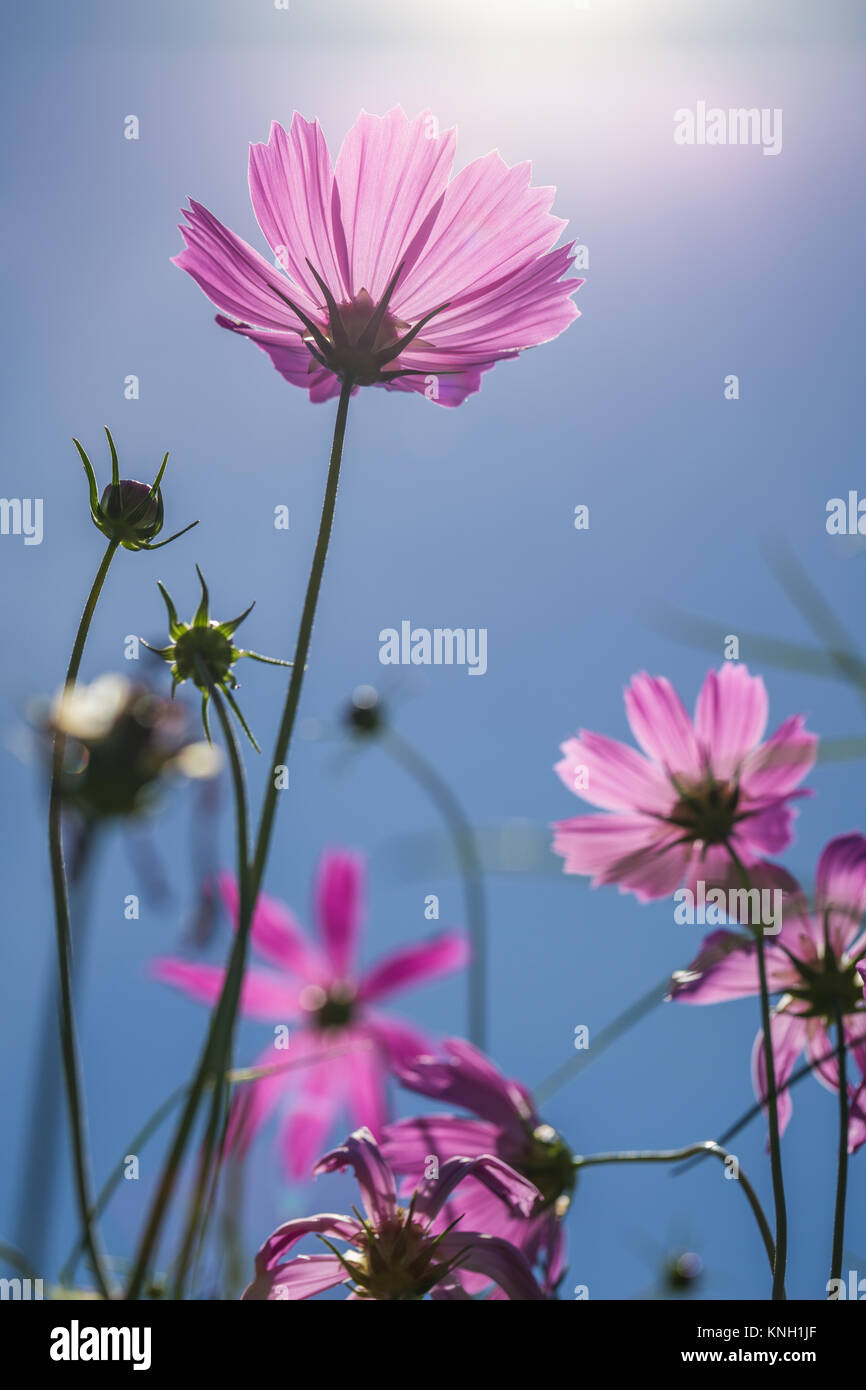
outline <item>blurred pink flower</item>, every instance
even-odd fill
[[[319,944],[308,939],[287,907],[261,894],[251,927],[251,945],[274,969],[247,969],[241,993],[240,1014],[278,1024],[292,1025],[288,1051],[277,1050],[273,1039],[255,1065],[275,1068],[280,1062],[304,1064],[240,1086],[228,1129],[228,1146],[245,1151],[257,1131],[284,1097],[290,1100],[280,1139],[286,1167],[295,1180],[308,1176],[314,1155],[321,1151],[337,1116],[348,1103],[355,1121],[380,1133],[385,1122],[385,1082],[388,1071],[433,1047],[427,1035],[402,1021],[382,1014],[372,1006],[402,990],[463,968],[469,956],[465,935],[452,930],[392,953],[368,970],[358,973],[356,957],[364,904],[363,858],[343,850],[324,853],[318,871],[315,899]],[[211,1006],[219,998],[225,973],[222,967],[165,957],[152,963],[154,977]],[[231,876],[223,875],[220,884],[228,910],[237,921],[237,885]]]
[[[483,1185],[470,1176],[460,1188],[460,1209],[468,1227],[496,1235],[523,1250],[531,1266],[541,1265],[543,1292],[553,1295],[564,1271],[565,1245],[563,1223],[575,1182],[573,1156],[559,1134],[540,1119],[529,1092],[521,1083],[504,1077],[488,1058],[466,1041],[450,1038],[443,1043],[444,1058],[421,1056],[394,1071],[403,1086],[444,1104],[472,1112],[471,1116],[439,1113],[399,1120],[384,1129],[381,1147],[383,1155],[395,1172],[407,1175],[412,1183],[423,1176],[433,1155],[441,1164],[456,1154],[471,1157],[494,1154],[538,1188],[542,1198],[530,1216],[504,1207]],[[473,1274],[459,1276],[469,1292],[478,1292],[488,1280]],[[456,1214],[448,1204],[438,1219],[437,1229],[446,1227]]]
[[[829,1028],[835,1021],[837,1007],[842,1014],[845,1039],[862,1075],[866,1079],[866,1005],[863,982],[866,935],[860,924],[866,907],[866,838],[856,832],[832,839],[823,850],[817,867],[814,913],[798,886],[784,898],[781,932],[764,943],[769,992],[782,995],[772,1014],[771,1029],[777,1087],[786,1083],[803,1051],[815,1067],[815,1075],[825,1086],[839,1092],[839,1072]],[[671,994],[676,1001],[691,1004],[709,1004],[760,993],[755,938],[722,929],[708,935],[691,966],[673,975]],[[866,1091],[850,1084],[849,1145],[852,1152],[866,1140]],[[753,1080],[758,1098],[766,1100],[766,1078],[762,1031],[757,1034],[752,1055]],[[779,1131],[784,1131],[792,1112],[791,1092],[786,1089],[778,1096]]]
[[[318,123],[295,114],[288,132],[274,122],[268,143],[251,145],[248,182],[255,216],[276,260],[273,265],[194,200],[184,215],[186,249],[175,258],[223,312],[216,322],[247,337],[266,352],[284,379],[309,391],[312,402],[339,395],[341,375],[350,371],[356,384],[416,392],[445,406],[455,406],[481,387],[481,374],[499,361],[558,336],[579,313],[569,298],[583,281],[561,278],[571,265],[570,245],[552,250],[566,222],[549,214],[555,189],[530,187],[530,163],[509,168],[496,151],[477,159],[451,178],[456,139],[453,129],[441,133],[427,111],[410,121],[398,106],[381,118],[362,111],[345,139],[334,167]]]
[[[444,1204],[470,1174],[509,1208],[527,1214],[539,1197],[535,1188],[495,1156],[455,1157],[443,1165],[437,1177],[420,1183],[406,1207],[398,1205],[394,1176],[369,1131],[361,1128],[315,1166],[316,1175],[353,1168],[362,1196],[367,1218],[328,1214],[294,1220],[278,1228],[261,1247],[255,1259],[256,1277],[243,1294],[243,1300],[303,1300],[343,1283],[355,1286],[349,1298],[380,1301],[416,1301],[429,1293],[434,1299],[450,1300],[467,1297],[455,1278],[458,1270],[472,1270],[498,1285],[506,1299],[538,1300],[543,1296],[522,1253],[502,1239],[480,1232],[458,1229],[459,1223],[437,1235],[433,1225]],[[296,1256],[281,1265],[280,1261],[300,1240],[308,1235],[317,1235],[332,1253]],[[332,1236],[350,1247],[342,1254],[331,1242]]]
[[[792,797],[810,794],[794,790],[814,764],[818,739],[805,731],[803,716],[791,717],[764,743],[769,701],[762,678],[750,676],[745,666],[725,663],[719,672],[708,672],[691,719],[669,681],[640,673],[624,692],[628,722],[644,753],[588,730],[562,744],[563,757],[555,769],[568,789],[606,813],[556,822],[553,850],[565,858],[565,872],[592,875],[593,886],[616,883],[643,901],[664,897],[686,882],[724,880],[730,861],[726,841],[746,864],[784,850],[792,839]]]

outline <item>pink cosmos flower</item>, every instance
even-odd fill
[[[493,1153],[537,1187],[542,1198],[530,1216],[506,1209],[479,1181],[470,1176],[460,1188],[460,1209],[468,1226],[496,1235],[523,1250],[531,1266],[541,1264],[544,1295],[553,1294],[564,1272],[564,1241],[563,1223],[575,1182],[574,1158],[560,1135],[539,1117],[529,1092],[521,1083],[505,1078],[487,1057],[468,1042],[451,1038],[442,1043],[447,1059],[423,1055],[394,1070],[401,1083],[410,1090],[470,1112],[471,1116],[441,1113],[405,1119],[385,1127],[381,1151],[394,1170],[414,1181],[423,1175],[432,1154],[441,1163],[454,1155],[480,1156]],[[468,1291],[477,1292],[486,1282],[477,1275],[459,1275]],[[456,1215],[449,1204],[440,1218],[443,1227]]]
[[[509,168],[496,152],[477,159],[451,178],[456,139],[454,130],[438,133],[435,120],[427,111],[410,121],[398,106],[381,118],[362,111],[333,165],[320,126],[295,113],[288,133],[274,122],[268,143],[251,145],[248,177],[254,213],[276,262],[272,264],[192,199],[182,231],[187,247],[175,260],[222,311],[217,323],[256,342],[286,380],[309,391],[311,401],[320,402],[339,394],[342,377],[349,372],[356,384],[420,393],[444,406],[455,406],[481,387],[481,374],[499,361],[558,336],[579,313],[569,298],[583,281],[561,278],[572,264],[571,245],[552,249],[566,223],[550,214],[554,188],[531,188],[529,163]]]
[[[866,838],[857,833],[835,837],[823,850],[817,867],[814,913],[798,885],[784,899],[780,934],[764,941],[769,991],[780,996],[770,1020],[777,1088],[788,1080],[802,1052],[815,1064],[815,1075],[825,1086],[839,1092],[839,1069],[829,1028],[840,1009],[845,1039],[862,1075],[866,1079],[866,1004],[863,986],[866,934],[860,925],[866,907]],[[708,1004],[760,993],[755,938],[722,929],[707,935],[693,964],[673,975],[671,996],[680,1003]],[[857,1087],[850,1085],[849,1147],[852,1152],[866,1140],[866,1092],[862,1083]],[[752,1056],[753,1080],[758,1097],[765,1101],[767,1093],[762,1031],[757,1034]],[[791,1090],[784,1090],[778,1098],[780,1132],[785,1129],[792,1113]]]
[[[496,1236],[462,1229],[459,1222],[437,1234],[433,1223],[449,1198],[460,1206],[460,1194],[452,1195],[470,1174],[509,1208],[527,1214],[538,1199],[537,1189],[494,1156],[456,1157],[443,1164],[438,1177],[421,1182],[405,1208],[398,1201],[394,1176],[369,1131],[362,1128],[352,1133],[343,1145],[319,1160],[316,1175],[353,1168],[362,1196],[367,1218],[327,1214],[290,1221],[277,1229],[260,1248],[255,1261],[256,1277],[243,1294],[243,1300],[302,1300],[341,1284],[352,1285],[351,1300],[416,1301],[429,1293],[434,1299],[452,1300],[466,1297],[456,1279],[458,1271],[471,1270],[496,1283],[507,1299],[538,1300],[543,1297],[523,1253]],[[279,1263],[303,1237],[316,1235],[332,1253],[296,1256],[284,1263]],[[329,1239],[334,1236],[349,1247],[342,1254]]]
[[[243,982],[240,1013],[276,1024],[292,1024],[289,1051],[279,1051],[272,1040],[255,1065],[274,1068],[282,1062],[303,1064],[239,1087],[228,1132],[229,1146],[243,1151],[281,1100],[289,1100],[279,1139],[287,1168],[293,1179],[304,1178],[347,1102],[356,1121],[380,1133],[385,1121],[385,1079],[391,1069],[432,1048],[428,1036],[408,1024],[379,1012],[374,1006],[399,991],[455,971],[466,964],[469,953],[465,935],[453,930],[396,951],[362,973],[355,966],[365,895],[363,858],[347,851],[329,851],[320,860],[314,899],[320,943],[310,942],[287,907],[261,894],[251,926],[251,945],[272,969],[249,968]],[[164,957],[152,965],[156,978],[211,1006],[219,997],[225,973],[222,967]],[[237,922],[237,885],[231,876],[223,875],[220,884],[228,910]]]
[[[725,876],[730,860],[726,842],[746,864],[784,850],[792,839],[792,797],[809,794],[795,789],[813,765],[818,739],[805,731],[803,716],[791,716],[767,741],[763,741],[768,715],[768,698],[762,678],[750,676],[745,666],[725,663],[719,672],[708,672],[691,719],[669,681],[639,673],[625,691],[626,716],[642,753],[602,735],[582,730],[562,745],[563,758],[555,768],[567,788],[605,812],[557,822],[553,849],[565,859],[565,872],[592,875],[593,886],[615,883],[644,901],[668,896],[686,879],[716,881]]]

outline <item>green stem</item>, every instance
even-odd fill
[[[848,1133],[849,1123],[847,1085],[847,1055],[842,1010],[836,1006],[837,1049],[839,1094],[839,1138],[831,1272],[831,1280],[841,1280],[842,1270],[848,1170]]]
[[[239,876],[239,915],[234,947],[220,999],[214,1010],[202,1056],[161,1177],[134,1263],[126,1295],[129,1300],[139,1298],[171,1199],[204,1090],[209,1078],[221,1068],[213,1063],[233,1028],[253,913],[266,866],[276,809],[277,779],[273,774],[268,778],[253,862],[245,865],[243,876]],[[333,521],[352,380],[348,375],[343,381],[339,400],[327,481],[319,530],[304,603],[292,670],[273,758],[273,767],[285,765],[298,708]],[[236,802],[238,798],[238,777],[234,768]]]
[[[438,809],[451,833],[463,879],[472,956],[469,969],[468,1037],[479,1049],[485,1050],[487,1033],[486,985],[487,969],[487,933],[482,871],[474,830],[445,779],[397,732],[386,727],[380,737],[384,748],[421,786]]]
[[[716,1141],[703,1141],[681,1149],[652,1151],[629,1151],[574,1157],[575,1168],[617,1163],[664,1163],[677,1162],[699,1154],[710,1154],[718,1157],[724,1165],[733,1157]],[[767,1220],[755,1191],[736,1159],[737,1167],[737,1180],[742,1188],[757,1222],[770,1265],[771,1270],[775,1270],[776,1260],[773,1238]]]
[[[205,1206],[209,1171],[218,1142],[226,1099],[226,1084],[214,1086],[207,1128],[200,1158],[198,1176],[175,1272],[173,1297],[181,1300],[184,1281],[190,1266],[196,1243],[196,1236]],[[231,767],[236,811],[237,869],[239,888],[239,919],[252,918],[248,911],[248,829],[245,781],[237,741],[219,690],[212,686],[210,693],[221,725]],[[240,998],[246,951],[243,947],[234,953],[241,956],[232,985],[223,1006],[227,1017],[222,1053],[214,1059],[213,1076],[222,1075],[230,1069],[235,1022]],[[234,956],[227,975],[231,976],[235,961]]]
[[[235,1018],[239,1001],[252,920],[249,892],[248,831],[245,780],[236,740],[219,692],[213,686],[210,692],[224,732],[233,783],[236,816],[237,864],[239,895],[239,918],[220,997],[212,1013],[204,1048],[173,1141],[135,1258],[126,1293],[128,1301],[140,1297],[175,1186],[201,1101],[207,1087],[226,1070],[225,1059],[230,1052]],[[204,1148],[211,1143],[216,1127],[211,1116]],[[197,1210],[194,1202],[184,1243],[184,1251]]]
[[[268,857],[278,794],[274,768],[285,765],[290,745],[304,678],[312,633],[334,517],[349,402],[353,385],[352,377],[346,376],[343,380],[338,406],[322,513],[297,639],[292,670],[273,756],[271,774],[268,780],[257,836],[251,874],[251,892],[253,902],[257,899]]]
[[[774,1052],[772,1043],[770,1010],[763,928],[759,925],[753,929],[758,966],[763,1045],[767,1085],[767,1103],[769,1126],[770,1154],[776,1230],[776,1257],[773,1276],[772,1300],[777,1301],[786,1300],[785,1285],[787,1253],[787,1215],[782,1167]],[[729,840],[726,849],[740,876],[747,893],[751,892],[750,876]]]
[[[62,774],[66,743],[65,734],[58,728],[54,738],[49,805],[49,847],[58,957],[61,1049],[72,1144],[75,1190],[83,1237],[99,1290],[103,1298],[111,1298],[103,1253],[91,1216],[93,1206],[81,1069],[78,1050],[73,1001],[71,928],[62,839]],[[64,695],[75,686],[93,615],[111,563],[118,546],[118,541],[110,541],[103,556],[80,620],[64,684]]]

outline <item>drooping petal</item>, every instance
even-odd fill
[[[417,1189],[415,1209],[418,1214],[432,1221],[450,1197],[455,1188],[466,1178],[471,1176],[482,1183],[513,1211],[524,1216],[530,1216],[542,1199],[537,1187],[499,1158],[488,1154],[475,1157],[456,1157],[448,1159],[440,1166],[438,1177],[424,1180]]]
[[[363,857],[346,851],[332,850],[322,855],[317,876],[315,895],[315,906],[317,925],[334,977],[339,980],[346,980],[351,972],[362,923],[365,895],[365,873]]]
[[[261,331],[239,324],[221,315],[216,315],[216,322],[221,326],[249,339],[268,355],[277,371],[290,383],[309,391],[312,403],[320,403],[340,395],[341,383],[334,373],[317,364],[299,335],[294,333],[274,333]],[[356,395],[359,388],[355,388],[351,394]]]
[[[350,1277],[341,1261],[334,1255],[300,1255],[277,1268],[272,1275],[251,1284],[242,1297],[245,1300],[265,1299],[269,1301],[294,1301],[307,1299],[347,1281]]]
[[[646,753],[669,772],[687,777],[700,778],[703,770],[700,750],[691,721],[675,689],[666,678],[640,673],[634,677],[625,692],[626,711],[633,734]]]
[[[281,265],[314,304],[321,302],[321,292],[307,262],[311,262],[339,304],[351,298],[349,267],[340,210],[340,200],[325,139],[317,121],[308,121],[295,111],[288,134],[276,121],[272,124],[268,142],[250,146],[249,177],[251,199],[259,225]]]
[[[755,800],[785,796],[798,785],[812,768],[817,754],[818,737],[805,731],[805,718],[796,714],[784,722],[767,741],[748,754],[743,762],[740,775],[741,786],[748,796]]]
[[[358,295],[364,288],[377,303],[402,262],[404,284],[438,221],[439,210],[448,183],[457,140],[452,129],[439,134],[430,112],[423,112],[411,122],[399,106],[378,117],[363,110],[345,138],[335,165],[348,255],[350,295]],[[430,301],[420,313],[434,307]]]
[[[529,1301],[543,1300],[544,1296],[523,1253],[512,1245],[498,1237],[484,1234],[461,1232],[459,1228],[442,1237],[439,1248],[443,1255],[451,1259],[459,1256],[459,1269],[485,1275],[505,1292],[510,1300]]]
[[[377,1227],[387,1222],[394,1216],[396,1209],[396,1187],[392,1171],[384,1159],[373,1135],[366,1128],[360,1128],[352,1133],[343,1144],[320,1159],[313,1170],[316,1175],[352,1168],[361,1191],[366,1209],[371,1220]]]
[[[768,698],[763,679],[750,676],[746,666],[725,662],[718,672],[709,672],[698,695],[695,714],[695,729],[698,739],[717,778],[724,779],[732,776],[748,753],[756,747],[765,732],[768,716]]]
[[[798,1058],[803,1051],[807,1040],[807,1026],[803,1016],[786,1011],[776,1011],[771,1018],[771,1034],[777,1095],[777,1109],[780,1135],[784,1131],[790,1119],[793,1107],[790,1089],[780,1090],[791,1074]],[[752,1077],[756,1094],[760,1100],[766,1102],[767,1090],[766,1071],[763,1041],[763,1031],[759,1031],[754,1044],[752,1054]]]
[[[560,746],[564,757],[554,768],[566,787],[591,804],[608,810],[621,811],[652,811],[663,814],[670,810],[676,798],[671,784],[659,767],[628,746],[598,734],[582,730],[578,738],[569,739]]]
[[[380,1000],[416,984],[430,981],[464,967],[470,958],[469,942],[464,933],[447,931],[423,942],[397,950],[378,963],[362,978],[359,989],[359,997],[366,1002]]]
[[[343,1240],[351,1242],[357,1239],[359,1227],[357,1222],[345,1216],[330,1213],[292,1220],[278,1227],[267,1239],[257,1252],[255,1259],[256,1277],[241,1297],[245,1300],[260,1300],[268,1298],[271,1286],[280,1261],[294,1246],[298,1241],[309,1235],[334,1235]]]
[[[296,918],[284,904],[264,894],[259,894],[251,925],[251,942],[254,948],[264,959],[309,982],[319,982],[327,975],[324,957],[305,936]],[[236,880],[232,874],[222,873],[219,877],[219,886],[225,906],[236,929],[238,918],[238,890]]]
[[[525,1087],[503,1075],[481,1051],[463,1039],[450,1038],[443,1043],[445,1058],[429,1055],[416,1057],[409,1065],[398,1068],[396,1073],[402,1085],[411,1090],[442,1103],[468,1110],[518,1139],[526,1136],[527,1126],[534,1127],[538,1119],[531,1097]]]
[[[394,1171],[416,1179],[422,1177],[432,1156],[440,1162],[456,1156],[475,1157],[498,1151],[501,1130],[488,1122],[456,1116],[435,1114],[398,1121],[385,1127],[381,1144],[383,1154]]]
[[[247,969],[241,989],[240,1014],[261,1020],[286,1022],[296,1019],[299,1013],[298,988],[282,977],[269,972]],[[152,962],[150,972],[153,977],[180,990],[188,996],[209,1005],[214,1004],[220,996],[225,976],[224,967],[172,958],[161,958]]]
[[[347,1060],[349,1071],[349,1103],[353,1122],[356,1126],[369,1129],[377,1140],[381,1137],[386,1122],[386,1097],[385,1093],[386,1065],[376,1037],[367,1026],[363,1025],[352,1031],[361,1043],[366,1042],[368,1046],[360,1046],[351,1052]]]

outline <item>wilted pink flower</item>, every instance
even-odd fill
[[[274,969],[248,968],[243,982],[240,1013],[276,1024],[292,1024],[289,1051],[276,1050],[273,1039],[257,1061],[258,1066],[276,1068],[281,1061],[303,1064],[240,1086],[227,1137],[230,1145],[244,1150],[281,1099],[288,1096],[289,1104],[280,1139],[286,1166],[293,1179],[307,1176],[316,1153],[321,1151],[338,1114],[348,1105],[355,1120],[380,1133],[385,1121],[385,1082],[388,1071],[432,1047],[429,1037],[405,1022],[382,1014],[372,1006],[402,990],[462,968],[469,956],[465,935],[451,931],[393,952],[368,970],[358,973],[356,957],[364,905],[364,871],[361,856],[336,850],[322,855],[314,898],[320,943],[310,942],[287,907],[263,895],[258,900],[251,928],[251,945]],[[153,963],[155,977],[210,1005],[218,999],[226,971],[221,967],[166,957]],[[237,921],[237,886],[227,874],[220,883],[229,911]]]
[[[290,1221],[277,1229],[259,1250],[255,1261],[256,1277],[243,1294],[245,1300],[302,1300],[343,1283],[354,1286],[349,1298],[382,1301],[415,1301],[429,1293],[435,1300],[465,1297],[456,1279],[458,1270],[473,1270],[497,1284],[508,1299],[540,1300],[543,1296],[522,1253],[502,1239],[479,1232],[461,1229],[459,1219],[450,1229],[435,1234],[433,1225],[442,1207],[469,1174],[512,1210],[528,1213],[538,1198],[537,1189],[494,1156],[456,1157],[443,1164],[437,1177],[420,1183],[405,1208],[398,1203],[394,1176],[368,1129],[359,1129],[315,1166],[316,1175],[352,1168],[361,1191],[367,1218],[327,1214]],[[296,1256],[282,1265],[279,1261],[306,1235],[317,1235],[332,1253]],[[335,1237],[349,1246],[342,1254],[328,1238]]]
[[[572,263],[569,246],[552,249],[566,223],[550,215],[554,189],[530,187],[530,164],[509,168],[495,151],[474,161],[451,179],[456,139],[454,130],[441,133],[427,111],[411,122],[398,106],[381,118],[363,111],[346,137],[334,167],[319,125],[295,113],[289,132],[274,122],[268,143],[250,146],[249,179],[253,209],[277,264],[272,264],[192,199],[183,233],[187,247],[175,260],[223,312],[216,322],[251,339],[269,355],[280,374],[319,402],[339,394],[341,378],[349,372],[356,384],[417,393],[452,407],[480,388],[481,375],[498,361],[558,336],[579,313],[569,298],[583,281],[560,279]]]
[[[800,889],[784,897],[781,931],[764,943],[769,993],[781,995],[770,1019],[777,1089],[788,1080],[804,1050],[820,1081],[839,1092],[839,1070],[829,1029],[840,1010],[845,1038],[864,1078],[866,1074],[866,1007],[863,984],[863,959],[866,955],[866,933],[860,927],[866,904],[866,838],[856,833],[835,837],[823,850],[817,867],[814,913]],[[679,1003],[708,1004],[760,993],[755,937],[720,929],[707,936],[693,964],[673,976],[671,994]],[[848,1086],[851,1103],[848,1145],[852,1151],[866,1140],[865,1087]],[[767,1099],[763,1033],[759,1031],[752,1054],[753,1081],[760,1100]],[[793,1110],[790,1090],[785,1090],[777,1097],[780,1131],[785,1129]]]
[[[592,875],[593,885],[617,883],[643,901],[667,896],[685,880],[720,880],[731,864],[726,842],[745,864],[783,851],[792,839],[792,797],[809,794],[795,789],[814,763],[818,738],[806,732],[802,715],[790,718],[764,743],[769,700],[762,679],[750,676],[745,666],[725,663],[719,672],[709,672],[698,697],[693,721],[669,681],[639,673],[624,693],[629,726],[644,753],[587,730],[562,745],[563,758],[555,767],[565,786],[606,813],[561,821],[555,825],[554,850],[565,858],[565,872]]]
[[[404,1119],[385,1127],[381,1150],[394,1171],[415,1180],[423,1176],[432,1154],[440,1163],[454,1155],[494,1154],[536,1186],[542,1198],[530,1216],[508,1210],[481,1184],[470,1177],[460,1188],[460,1209],[468,1226],[496,1235],[523,1250],[532,1266],[541,1265],[544,1292],[553,1293],[565,1269],[563,1221],[575,1183],[573,1156],[558,1132],[540,1119],[528,1090],[520,1083],[507,1078],[475,1047],[461,1039],[449,1039],[442,1044],[447,1059],[424,1055],[394,1070],[399,1080],[406,1088],[448,1105],[472,1112],[471,1116],[440,1113]],[[474,1275],[459,1277],[470,1291],[477,1291],[486,1281]],[[443,1225],[455,1218],[450,1204],[439,1219]]]

